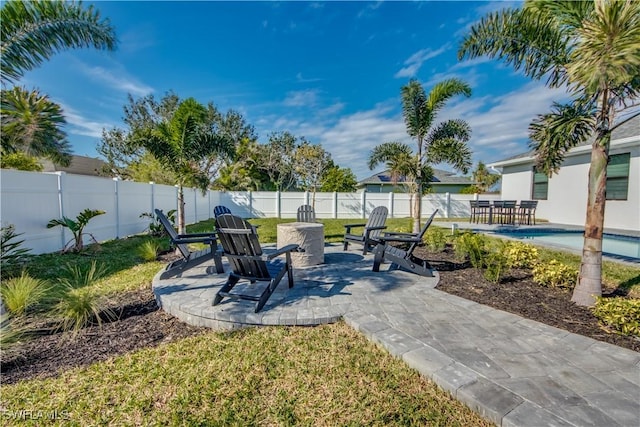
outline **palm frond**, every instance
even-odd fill
[[[427,108],[432,114],[433,118],[437,112],[444,107],[445,104],[448,100],[457,95],[463,95],[467,97],[471,96],[471,87],[465,82],[459,79],[451,78],[435,84],[429,93],[427,101]]]
[[[549,176],[558,171],[567,152],[572,148],[584,143],[595,130],[595,117],[593,105],[576,102],[572,104],[563,105],[555,103],[551,113],[540,115],[529,125],[529,135],[532,141],[530,145],[536,151],[536,165],[538,169]]]
[[[368,166],[371,170],[381,163],[387,163],[394,160],[394,158],[406,156],[412,156],[412,149],[406,144],[398,142],[386,142],[375,147],[370,153],[368,160]]]
[[[517,70],[521,70],[528,76],[537,80],[548,74],[548,86],[555,87],[563,85],[567,80],[566,71],[564,66],[569,60],[570,49],[572,38],[567,33],[560,30],[558,23],[547,14],[539,13],[534,14],[520,9],[507,9],[493,13],[490,13],[479,22],[473,25],[461,44],[458,53],[458,59],[470,59],[486,55],[492,58],[500,58]]]
[[[81,2],[73,2],[38,0],[30,1],[8,1],[4,3],[0,12],[1,28],[0,55],[0,77],[2,82],[18,80],[27,71],[36,67],[59,51],[72,48],[93,47],[97,49],[114,50],[117,43],[114,30],[108,19],[101,19],[99,12],[91,6],[85,9]]]

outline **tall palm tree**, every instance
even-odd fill
[[[417,80],[413,79],[401,89],[403,115],[409,136],[417,142],[417,152],[413,153],[408,145],[396,142],[384,143],[374,148],[370,154],[368,163],[370,170],[384,161],[394,177],[402,176],[410,183],[413,196],[413,232],[420,232],[421,205],[423,190],[430,180],[432,173],[430,164],[448,163],[465,174],[471,165],[471,153],[466,143],[469,139],[471,131],[469,126],[464,120],[448,120],[434,125],[438,113],[452,97],[458,95],[471,96],[470,86],[459,79],[450,79],[437,83],[428,94]]]
[[[185,234],[184,201],[183,186],[194,186],[205,192],[210,182],[207,172],[199,168],[199,163],[207,156],[213,153],[223,151],[228,145],[222,136],[214,132],[206,125],[207,109],[193,98],[188,98],[180,103],[172,117],[168,120],[164,120],[150,127],[137,129],[134,136],[139,144],[146,149],[169,170],[176,176],[178,188],[178,225],[179,233]]]
[[[76,2],[40,0],[21,1],[9,0],[3,4],[0,14],[1,27],[0,34],[0,81],[4,84],[18,80],[26,72],[36,67],[56,53],[64,49],[90,47],[112,50],[116,47],[115,32],[108,19],[101,19],[99,12],[91,6],[85,9],[80,1]]]
[[[0,97],[0,120],[1,124],[0,151],[4,154],[9,153],[22,152],[35,157],[46,157],[58,164],[69,166],[71,159],[71,151],[65,132],[61,129],[66,123],[61,107],[49,99],[47,95],[42,95],[36,90],[29,92],[24,88],[15,87],[10,90],[2,90]]]
[[[458,55],[460,59],[485,55],[503,60],[533,79],[547,78],[548,87],[568,86],[574,100],[567,105],[554,104],[551,113],[539,115],[529,127],[532,146],[536,150],[538,167],[550,175],[557,172],[567,151],[593,137],[587,188],[588,192],[584,240],[579,278],[571,300],[580,305],[593,305],[602,291],[601,279],[602,243],[606,194],[606,170],[611,132],[623,123],[638,115],[636,102],[640,93],[640,2],[632,0],[566,1],[546,0],[527,0],[521,9],[507,9],[488,15],[472,27],[460,46]],[[636,107],[634,112],[627,114],[629,107]]]

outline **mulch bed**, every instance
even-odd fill
[[[53,377],[69,369],[87,365],[136,350],[178,340],[186,337],[205,333],[208,329],[191,326],[158,309],[152,292],[148,287],[135,292],[124,294],[111,305],[120,316],[117,320],[84,328],[77,333],[51,333],[41,335],[0,352],[1,384],[9,384],[28,379]],[[451,249],[438,253],[429,253],[423,248],[418,248],[415,254],[428,260],[439,270],[441,279],[437,289],[575,333],[640,352],[640,338],[619,335],[602,326],[588,308],[577,306],[570,301],[571,294],[566,291],[541,287],[532,281],[530,272],[522,270],[513,271],[498,284],[491,283],[483,277],[482,272],[456,260]]]

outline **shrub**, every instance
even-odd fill
[[[631,335],[640,336],[640,299],[630,299],[618,297],[616,298],[609,298],[597,297],[595,307],[592,309],[595,316],[603,323],[613,329],[625,335]]]
[[[468,258],[472,266],[476,268],[482,268],[484,264],[484,258],[487,253],[487,239],[482,235],[470,232],[464,232],[455,237],[454,244],[456,256],[463,259]]]
[[[444,250],[446,246],[448,240],[447,235],[444,228],[439,227],[434,227],[428,229],[424,236],[424,242],[428,249],[433,252],[439,252]]]
[[[59,301],[55,307],[54,312],[60,319],[59,328],[65,331],[71,330],[78,331],[83,327],[95,321],[101,325],[101,313],[110,318],[116,317],[112,310],[104,309],[104,310],[98,294],[91,287],[75,288],[68,285],[64,285],[64,289]]]
[[[484,262],[485,266],[485,269],[483,273],[484,277],[491,282],[495,283],[499,283],[505,273],[509,268],[509,260],[502,248],[497,248],[499,249],[485,256]]]
[[[515,268],[531,268],[538,263],[538,249],[529,244],[521,242],[516,242],[512,241],[512,242],[507,243],[504,249],[510,267]]]
[[[10,276],[17,272],[22,265],[28,260],[30,256],[28,253],[30,249],[20,247],[25,240],[14,240],[23,233],[16,233],[14,225],[10,224],[1,228],[0,247],[0,269],[4,277]]]
[[[69,250],[79,252],[84,249],[83,236],[89,233],[84,233],[84,229],[88,223],[93,217],[105,214],[107,212],[100,210],[85,209],[73,220],[64,216],[60,219],[54,219],[50,220],[46,227],[51,228],[58,226],[61,226],[69,229],[73,235],[73,239],[68,242],[63,249],[63,253]],[[90,234],[88,235],[96,242],[98,241]],[[69,245],[73,242],[73,246]]]
[[[573,288],[576,283],[578,271],[573,268],[561,263],[556,260],[551,260],[547,263],[540,263],[533,268],[533,281],[544,286],[550,287]]]
[[[62,285],[68,288],[80,288],[90,286],[105,276],[107,271],[103,264],[98,264],[94,259],[88,268],[77,265],[73,265],[67,264],[64,270],[64,276],[59,280]]]
[[[145,261],[152,261],[156,259],[161,247],[161,242],[157,240],[151,239],[153,240],[148,240],[144,242],[137,248],[137,252],[141,259]]]
[[[2,301],[8,311],[15,315],[23,315],[28,308],[37,304],[41,301],[48,291],[48,287],[45,281],[33,278],[23,271],[21,275],[3,282],[0,287],[0,293],[2,297]]]
[[[140,218],[149,218],[151,221],[148,228],[150,235],[159,237],[167,234],[167,233],[164,227],[152,212],[145,212],[139,215]],[[168,211],[166,215],[170,222],[173,223],[175,222],[175,218],[176,210],[174,209]]]

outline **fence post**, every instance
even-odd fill
[[[278,189],[275,193],[275,210],[276,216],[277,218],[281,218],[281,201],[280,196],[281,198],[280,192]]]
[[[61,220],[65,214],[64,203],[64,183],[63,183],[66,172],[59,171],[54,173],[57,175],[58,198],[59,208],[59,216]],[[66,241],[65,230],[66,227],[60,227],[61,231],[60,238],[61,236],[61,250],[65,248]]]
[[[253,217],[253,195],[251,190],[250,189],[248,193],[249,197],[249,216],[252,217]]]
[[[394,218],[394,194],[392,190],[390,193],[389,191],[389,210],[390,218]]]
[[[337,219],[338,217],[338,193],[334,191],[333,194],[333,198],[332,215],[334,219]]]
[[[302,203],[308,205],[310,204],[309,199],[309,192],[307,191],[305,191],[304,196],[304,203]]]
[[[450,218],[451,204],[451,195],[448,191],[445,196],[446,198],[446,209],[445,216],[446,218]]]
[[[120,223],[119,200],[119,187],[118,183],[119,179],[117,176],[113,178],[114,186],[114,200],[116,221],[115,228],[116,233],[115,238],[118,239],[120,238]]]
[[[151,188],[150,202],[150,206],[151,210],[150,211],[154,219],[155,217],[155,188],[154,181],[150,181],[149,184]]]
[[[366,190],[363,190],[362,194],[361,192],[361,200],[362,210],[361,212],[362,218],[366,218]]]

